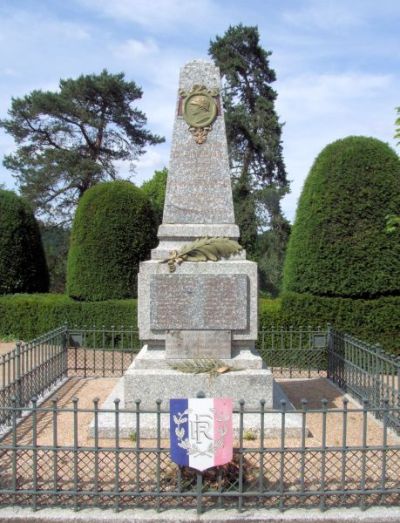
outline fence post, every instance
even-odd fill
[[[400,356],[397,356],[397,362],[396,360],[397,368],[397,404],[394,406],[399,407],[400,407]]]
[[[16,404],[18,407],[22,406],[22,396],[21,391],[22,393],[21,376],[21,343],[19,340],[16,344],[15,355],[15,359],[16,363],[15,372],[16,373],[15,377],[16,385],[15,394],[16,400]]]
[[[63,375],[67,377],[68,371],[68,340],[69,336],[68,329],[68,323],[64,324],[64,328],[62,336],[62,343],[63,363]]]
[[[327,325],[327,379],[331,379],[333,373],[331,368],[332,364],[332,346],[333,342],[332,329],[330,322]]]

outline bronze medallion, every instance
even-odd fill
[[[190,126],[198,128],[210,126],[217,116],[217,106],[215,100],[209,95],[205,93],[199,94],[195,93],[188,96],[184,102],[183,113],[185,120]]]
[[[218,114],[218,107],[215,98],[218,94],[218,90],[209,90],[204,86],[194,85],[190,93],[182,92],[183,100],[182,109],[183,117],[189,126],[189,130],[195,138],[196,143],[201,144],[206,141],[208,132],[211,130],[211,126]]]

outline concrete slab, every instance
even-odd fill
[[[253,509],[240,512],[236,510],[209,510],[198,516],[194,510],[175,509],[164,511],[159,513],[154,510],[130,509],[118,512],[108,509],[88,508],[78,512],[64,508],[48,508],[33,512],[30,508],[14,507],[0,508],[0,522],[5,523],[49,523],[53,522],[78,523],[148,523],[152,522],[163,523],[192,523],[197,522],[218,523],[222,522],[237,523],[249,522],[256,523],[383,523],[400,523],[400,509],[396,507],[374,507],[364,511],[357,508],[343,509],[331,509],[324,512],[314,509],[291,509],[282,513],[275,509]]]

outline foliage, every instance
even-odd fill
[[[272,326],[284,329],[300,327],[325,327],[327,323],[372,343],[381,343],[384,349],[400,355],[399,333],[400,329],[400,316],[398,312],[400,305],[400,297],[385,297],[373,300],[316,297],[309,294],[285,293],[280,299],[262,299],[259,303],[259,330],[268,329]],[[94,302],[78,302],[64,295],[50,294],[19,294],[0,297],[0,338],[9,337],[30,340],[65,323],[71,326],[95,325],[107,327],[125,325],[137,330],[137,303],[135,299]]]
[[[250,259],[254,258],[256,254],[257,236],[258,223],[256,215],[256,203],[254,194],[251,189],[247,175],[241,175],[234,184],[232,190],[236,223],[239,224],[240,232],[239,242],[242,245]]]
[[[396,112],[397,110],[398,116],[395,122],[396,127],[397,125],[394,137],[397,139],[399,139],[399,142],[396,143],[400,146],[400,107],[397,107]]]
[[[151,179],[147,181],[143,182],[141,188],[147,196],[152,204],[158,226],[162,223],[165,196],[168,172],[167,168],[165,168],[160,171],[156,171]]]
[[[99,184],[87,191],[80,201],[73,224],[71,235],[71,244],[68,257],[67,286],[68,295],[79,300],[95,301],[135,297],[137,290],[137,275],[139,268],[139,262],[149,257],[150,250],[156,244],[156,231],[154,215],[149,201],[143,192],[130,182],[121,180]]]
[[[25,200],[10,191],[0,190],[0,294],[23,292],[31,293],[36,292],[48,292],[49,278],[39,227],[29,206]]]
[[[274,70],[270,68],[269,61],[270,52],[261,48],[258,28],[240,25],[230,27],[222,37],[217,36],[214,41],[210,42],[209,53],[219,67],[223,78],[223,95],[230,162],[233,173],[233,191],[236,219],[241,231],[240,241],[252,258],[259,261],[264,257],[278,260],[279,265],[284,264],[281,255],[288,239],[280,233],[280,223],[284,220],[280,206],[280,200],[288,191],[288,182],[282,152],[281,132],[282,128],[274,107],[277,95],[270,85],[277,79]],[[263,230],[269,229],[274,238],[266,252],[257,248],[255,231],[257,227]],[[276,294],[277,284],[273,286]]]
[[[68,253],[70,232],[69,228],[58,224],[42,223],[40,226],[43,244],[45,252],[50,278],[50,292],[61,293],[65,292],[66,281],[67,259]]]
[[[61,294],[17,294],[0,297],[0,337],[9,336],[27,341],[37,337],[57,327],[66,323],[71,326],[97,325],[99,328],[103,325],[109,327],[113,325],[117,326],[124,325],[137,329],[136,319],[137,315],[137,303],[135,299],[123,300],[113,300],[98,302],[79,302]]]
[[[285,326],[296,325],[324,326],[330,322],[335,328],[354,335],[367,342],[381,344],[386,351],[392,352],[400,355],[400,344],[399,340],[400,324],[399,310],[400,306],[400,296],[383,297],[374,299],[363,299],[318,297],[310,294],[284,293],[282,296],[281,321]]]
[[[400,344],[399,340],[400,324],[400,316],[398,312],[400,305],[400,297],[384,297],[372,300],[362,299],[320,297],[305,294],[287,292],[277,299],[260,299],[259,316],[259,330],[268,330],[272,325],[276,328],[285,330],[298,327],[323,328],[329,323],[338,329],[358,337],[363,340],[372,343],[380,343],[385,350],[400,355]]]
[[[400,229],[400,215],[399,215],[390,214],[386,216],[386,232],[390,234],[394,233]]]
[[[248,429],[243,431],[243,439],[247,441],[253,441],[257,439],[257,435],[254,430]]]
[[[228,258],[233,254],[240,252],[242,248],[236,241],[221,237],[206,237],[202,238],[199,238],[188,245],[183,246],[179,251],[173,250],[169,257],[160,263],[168,263],[170,272],[175,272],[176,268],[176,265],[180,265],[184,261],[194,262],[209,261],[217,261],[221,259],[221,257]]]
[[[142,90],[133,82],[126,81],[123,73],[111,74],[104,70],[100,74],[82,75],[76,79],[60,80],[58,92],[35,90],[22,98],[13,98],[8,119],[0,120],[0,126],[13,137],[17,145],[17,151],[4,157],[4,165],[14,173],[21,192],[44,217],[60,217],[69,218],[76,203],[86,190],[100,181],[118,177],[114,162],[124,160],[132,161],[142,154],[146,145],[159,143],[164,140],[144,129],[146,116],[132,104],[142,96]]]
[[[283,216],[277,216],[275,220],[274,229],[267,230],[259,234],[257,240],[257,254],[256,258],[258,262],[259,280],[259,284],[261,289],[267,292],[270,296],[275,297],[279,295],[281,288],[284,261],[287,244],[291,228],[289,223]]]
[[[355,298],[368,298],[400,294],[400,243],[396,237],[385,234],[386,215],[394,212],[400,208],[400,159],[388,145],[373,138],[361,137],[348,137],[328,145],[317,158],[305,183],[288,247],[284,275],[284,288],[289,291],[308,293],[319,296],[331,296]]]

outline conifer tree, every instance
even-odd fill
[[[274,105],[277,95],[271,85],[276,79],[275,71],[269,65],[270,51],[266,51],[260,44],[258,28],[240,25],[231,26],[222,37],[217,36],[210,44],[209,53],[220,69],[223,80],[223,94],[229,153],[233,179],[236,218],[241,231],[241,241],[249,253],[259,252],[257,257],[269,256],[268,251],[277,249],[278,256],[272,256],[279,266],[279,281],[283,262],[282,256],[288,235],[282,234],[281,224],[284,219],[279,202],[288,191],[288,182],[283,158],[281,137],[282,125],[279,121]],[[261,230],[270,230],[273,240],[269,245],[267,252],[261,251],[266,239],[258,246],[254,244],[255,238],[253,229],[255,225]],[[241,188],[246,187],[248,191],[245,204],[243,190],[235,190],[237,183]],[[277,291],[279,283],[276,279],[267,285]],[[253,218],[249,220],[249,212],[254,212]],[[268,198],[264,191],[268,187]]]

